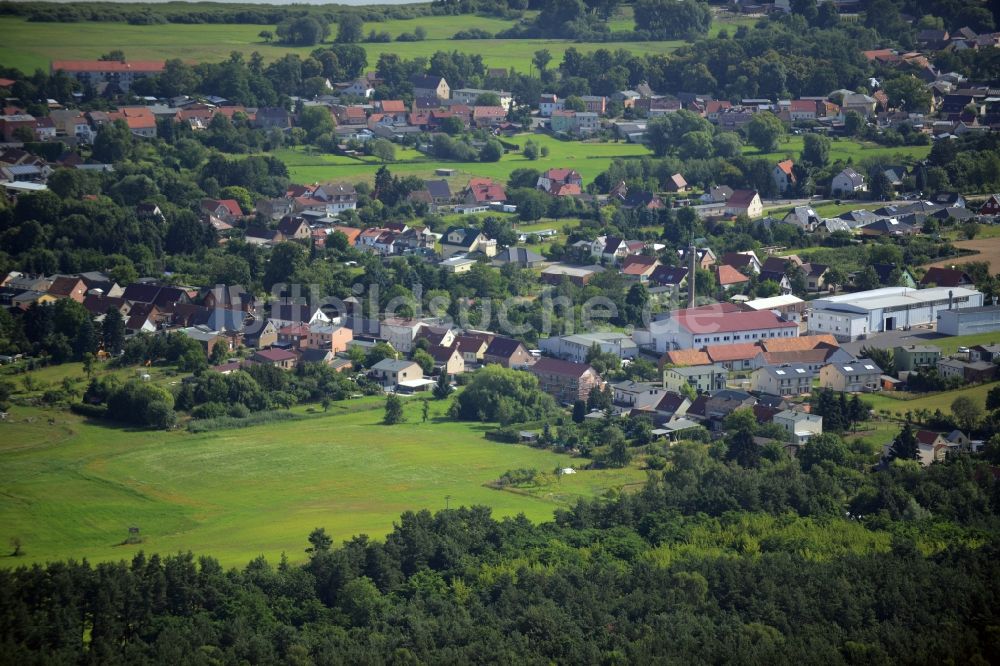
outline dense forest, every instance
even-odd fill
[[[697,445],[672,448],[666,472],[652,473],[646,487],[636,494],[583,502],[542,526],[520,518],[497,520],[483,507],[405,513],[383,542],[359,535],[337,547],[320,527],[302,541],[309,558],[303,566],[254,560],[241,570],[224,570],[211,557],[143,555],[117,563],[64,562],[0,572],[0,663],[58,663],[486,663],[996,663],[1000,656],[1000,542],[997,537],[1000,488],[987,464],[966,457],[922,469],[914,462],[898,462],[879,472],[865,472],[839,440],[828,435],[807,460],[767,459],[747,469]]]

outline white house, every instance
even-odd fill
[[[836,196],[847,196],[856,194],[865,190],[865,182],[863,176],[850,167],[846,167],[834,177],[831,182],[831,195]]]
[[[774,415],[772,422],[786,430],[798,446],[805,445],[814,436],[822,434],[822,416],[794,410],[785,410]]]

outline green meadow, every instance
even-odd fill
[[[224,60],[235,50],[247,56],[256,50],[269,62],[289,53],[307,55],[317,47],[294,47],[265,43],[258,35],[263,30],[274,30],[274,26],[239,24],[170,24],[135,26],[124,23],[57,23],[31,22],[15,17],[0,17],[0,64],[30,72],[38,68],[48,71],[50,60],[95,58],[112,49],[122,49],[131,60],[180,58],[192,62],[212,62]],[[684,41],[587,43],[549,39],[500,40],[453,40],[449,38],[460,30],[476,26],[494,33],[514,24],[509,21],[474,16],[445,16],[364,24],[364,30],[388,31],[394,38],[419,26],[427,31],[428,39],[418,42],[362,43],[368,55],[369,68],[373,68],[381,53],[392,53],[404,58],[429,57],[439,50],[481,54],[487,66],[511,68],[521,72],[531,72],[531,57],[536,50],[547,48],[553,54],[553,66],[558,64],[567,48],[573,47],[582,52],[591,52],[600,48],[611,50],[622,48],[641,54],[666,54],[682,45]],[[336,25],[331,25],[332,34],[336,35]]]
[[[635,158],[652,154],[644,145],[621,142],[597,142],[563,141],[546,134],[530,134],[524,133],[505,140],[523,147],[529,138],[549,150],[549,155],[533,161],[527,159],[519,152],[506,153],[499,162],[490,163],[476,162],[458,162],[435,160],[410,150],[397,150],[397,161],[388,164],[389,169],[396,175],[415,175],[421,177],[432,177],[436,168],[454,169],[456,174],[448,179],[452,188],[465,186],[471,176],[486,177],[506,181],[512,171],[519,168],[532,168],[542,171],[550,168],[573,167],[584,177],[585,184],[607,169],[615,158]],[[297,182],[325,182],[343,180],[354,182],[363,180],[372,181],[379,167],[378,163],[331,155],[311,154],[299,147],[274,153],[288,165],[291,178]]]
[[[66,558],[100,561],[129,558],[139,549],[164,553],[191,550],[216,556],[226,565],[241,565],[261,554],[275,561],[284,551],[292,561],[303,561],[307,533],[321,525],[338,541],[359,534],[382,537],[404,511],[477,504],[490,506],[497,516],[524,514],[534,521],[551,520],[553,509],[584,497],[643,482],[645,473],[638,469],[581,471],[527,491],[509,492],[486,487],[508,469],[533,468],[549,474],[557,467],[582,467],[587,461],[524,446],[496,443],[483,438],[487,425],[452,422],[441,417],[447,404],[432,401],[430,421],[421,423],[420,399],[409,398],[406,424],[381,426],[382,400],[365,399],[335,404],[328,414],[305,415],[301,420],[199,434],[137,430],[97,425],[64,411],[14,407],[8,420],[0,423],[0,542],[5,546],[15,537],[23,542],[24,557],[0,557],[0,567]],[[123,545],[129,526],[139,526],[142,544]]]
[[[960,396],[968,396],[981,406],[985,404],[987,394],[997,383],[986,383],[955,390],[921,395],[915,398],[913,394],[901,394],[894,396],[892,392],[886,392],[864,396],[863,400],[876,410],[887,410],[897,417],[908,411],[916,411],[922,409],[933,411],[939,409],[946,414],[951,413],[951,403]]]
[[[907,163],[926,158],[930,152],[930,146],[910,146],[888,147],[869,142],[865,142],[848,139],[835,138],[831,143],[829,155],[830,162],[841,161],[855,163],[868,158],[894,159],[899,157]],[[776,161],[788,158],[798,160],[803,148],[804,140],[802,135],[786,135],[779,143],[777,151],[762,153],[757,148],[748,145],[743,147],[743,153],[748,156]]]

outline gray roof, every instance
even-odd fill
[[[417,365],[414,361],[389,359],[388,358],[380,361],[372,367],[372,370],[382,371],[395,373],[406,369],[413,365]]]

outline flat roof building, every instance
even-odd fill
[[[915,289],[904,287],[889,287],[862,292],[827,297],[813,301],[813,309],[808,322],[808,332],[813,333],[825,333],[834,335],[839,341],[850,341],[869,334],[900,329],[907,329],[913,326],[934,323],[944,312],[968,308],[977,308],[983,305],[983,294],[977,290],[962,287]]]

